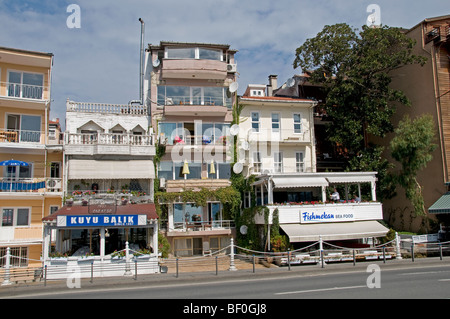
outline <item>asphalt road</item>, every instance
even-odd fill
[[[450,259],[429,258],[413,262],[409,260],[369,263],[358,263],[355,267],[350,264],[330,264],[322,268],[318,266],[302,266],[292,267],[290,272],[286,267],[253,273],[249,271],[223,272],[216,276],[211,273],[202,273],[182,274],[176,279],[174,275],[160,274],[143,276],[137,280],[129,278],[113,278],[95,279],[94,284],[85,279],[81,283],[81,288],[68,288],[65,282],[50,282],[45,286],[41,283],[28,286],[8,286],[0,288],[0,298],[65,299],[154,299],[171,300],[175,299],[194,300],[207,299],[240,301],[247,300],[329,299],[345,299],[349,300],[364,299],[448,299],[450,295]]]

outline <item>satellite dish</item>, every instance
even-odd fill
[[[243,150],[249,150],[249,144],[248,142],[244,140],[244,141],[241,142],[241,146]]]
[[[237,91],[238,87],[238,83],[236,82],[232,82],[229,87],[229,91],[233,93]]]
[[[243,169],[243,164],[239,162],[237,164],[236,162],[233,166],[233,172],[237,174],[241,173]]]
[[[240,232],[242,235],[246,235],[248,230],[248,227],[246,225],[242,225],[240,228]]]
[[[287,87],[291,88],[292,87],[294,86],[296,81],[295,78],[291,77],[293,78],[289,78],[286,82]]]
[[[157,57],[155,60],[153,60],[152,64],[154,68],[156,68],[160,65],[160,61]]]
[[[230,127],[230,131],[231,135],[236,136],[239,132],[239,125],[237,124],[235,124]]]

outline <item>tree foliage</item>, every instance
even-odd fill
[[[311,72],[310,82],[322,84],[326,94],[326,100],[325,109],[333,124],[328,126],[328,135],[331,141],[341,145],[348,150],[349,155],[355,155],[368,148],[368,134],[381,137],[392,130],[391,117],[395,112],[397,103],[409,105],[407,97],[400,91],[390,88],[391,78],[390,71],[408,64],[419,63],[423,65],[425,61],[423,57],[419,57],[412,54],[412,49],[415,43],[397,28],[383,26],[379,28],[370,28],[365,25],[359,33],[346,24],[327,25],[313,38],[309,39],[297,49],[293,68],[301,67],[304,72]]]
[[[426,215],[422,193],[422,187],[418,182],[416,177],[418,172],[423,169],[432,158],[432,153],[438,146],[432,142],[435,138],[435,129],[433,119],[431,115],[425,115],[412,120],[406,115],[395,130],[395,137],[390,141],[391,154],[394,159],[400,163],[401,167],[400,171],[395,175],[395,179],[399,185],[405,189],[406,196],[412,203],[416,215]]]

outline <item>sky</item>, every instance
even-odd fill
[[[381,24],[396,27],[411,28],[425,19],[450,14],[450,2],[446,0],[429,0],[425,1],[411,0],[314,0],[197,0],[193,1],[179,0],[68,0],[0,0],[0,46],[27,50],[53,53],[51,118],[60,118],[64,128],[66,100],[103,103],[126,104],[131,100],[139,99],[139,61],[141,30],[140,17],[145,21],[145,44],[158,44],[162,41],[193,42],[227,44],[239,51],[235,56],[238,70],[239,95],[243,93],[248,84],[268,84],[268,75],[278,75],[278,86],[282,85],[288,78],[303,71],[293,68],[295,49],[322,30],[325,25],[344,23],[359,29],[366,24],[369,15],[376,14]],[[370,4],[376,4],[379,10],[368,9]],[[72,9],[72,4],[78,5],[79,11]]]

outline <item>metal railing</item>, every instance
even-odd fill
[[[120,145],[143,146],[149,146],[153,145],[153,139],[151,135],[138,135],[130,134],[108,133],[68,133],[64,135],[66,139],[66,144],[71,145]]]
[[[234,227],[234,221],[232,220],[216,220],[214,221],[181,222],[174,222],[174,230],[195,231],[201,231],[217,229],[230,229]]]
[[[11,97],[24,98],[28,99],[41,100],[43,99],[43,94],[46,88],[46,87],[39,85],[34,85],[17,83],[7,82],[0,82],[1,86],[6,88],[6,96]]]
[[[215,251],[204,251],[202,256],[167,258],[161,258],[157,261],[139,262],[140,253],[129,250],[124,253],[123,259],[116,263],[104,264],[87,261],[84,265],[78,267],[77,270],[83,278],[91,278],[91,283],[97,276],[128,276],[136,279],[138,274],[151,272],[174,273],[176,277],[185,272],[206,272],[215,271],[216,276],[220,271],[253,270],[255,273],[257,268],[273,267],[270,265],[285,266],[289,271],[293,265],[322,265],[343,262],[353,263],[378,260],[386,264],[386,260],[409,258],[413,263],[418,254],[418,247],[424,243],[410,245],[410,250],[400,249],[400,239],[397,235],[394,240],[377,246],[361,248],[342,247],[320,240],[300,249],[277,252],[270,252],[256,251],[235,245],[231,237],[231,244]],[[67,268],[58,266],[40,266],[16,268],[11,266],[11,259],[23,257],[10,255],[8,247],[7,255],[0,257],[0,282],[4,285],[9,285],[15,282],[26,281],[46,280],[52,277],[63,277],[71,274]],[[442,260],[444,255],[450,256],[450,242],[429,243],[426,249],[433,252]],[[275,269],[283,270],[283,267],[275,267]]]
[[[0,142],[19,143],[41,143],[42,138],[44,134],[43,132],[39,131],[26,130],[6,129],[0,129]]]
[[[48,179],[40,178],[24,178],[18,179],[4,178],[0,180],[0,191],[5,192],[30,192],[37,191],[41,189],[51,192],[61,192],[62,190],[61,178],[46,178]]]
[[[143,115],[148,115],[148,109],[145,105],[129,104],[114,104],[102,103],[80,102],[76,102],[68,100],[66,102],[66,110],[72,112],[100,113],[112,114],[116,114]]]

